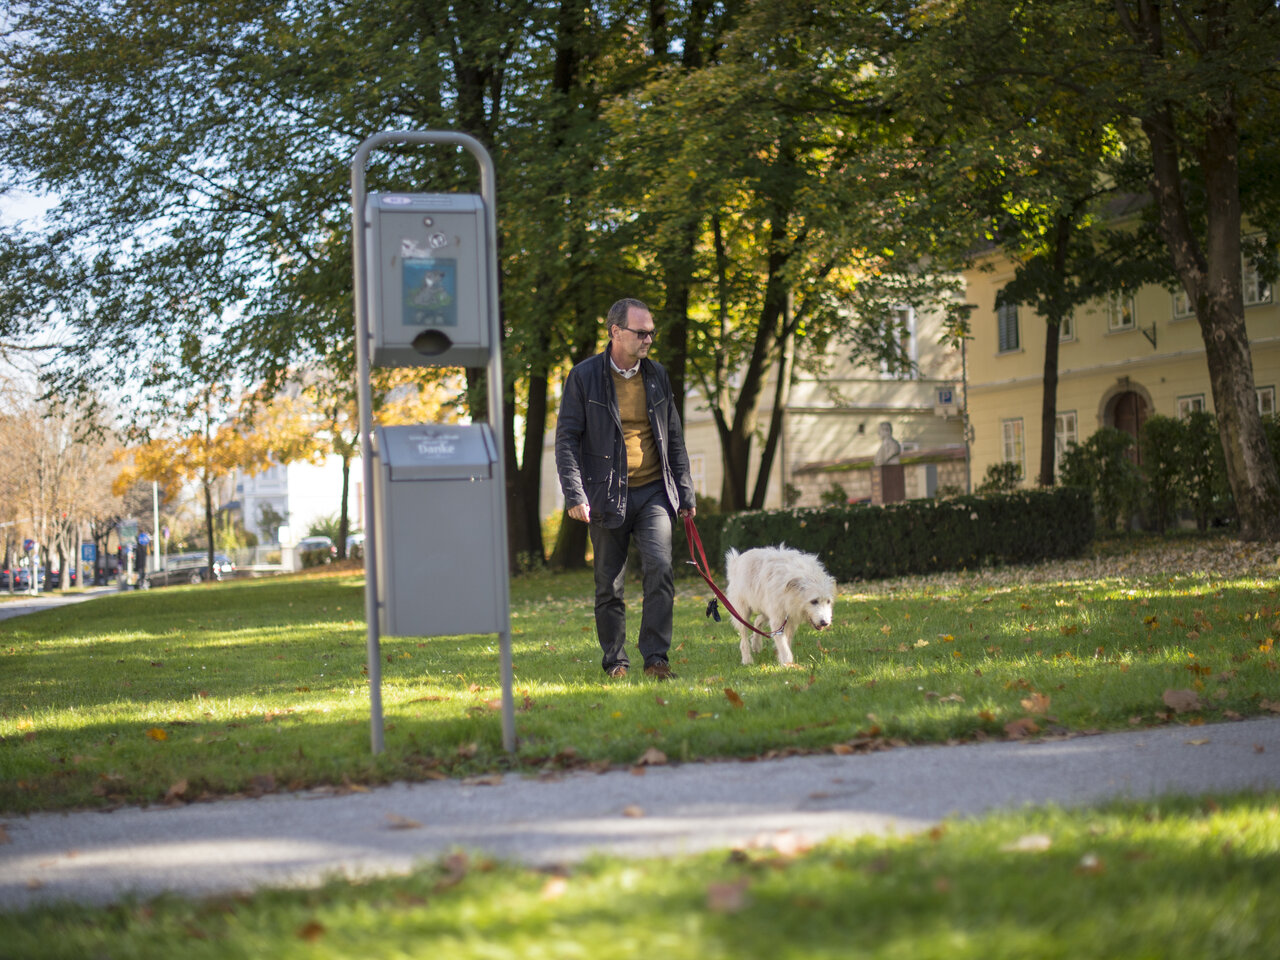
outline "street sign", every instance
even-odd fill
[[[30,553],[34,548],[35,542],[32,538],[24,539],[22,548],[24,552]]]
[[[133,544],[137,542],[138,536],[138,521],[135,519],[131,520],[121,520],[118,526],[118,533],[119,539],[122,544]]]
[[[90,542],[83,542],[81,546],[81,559],[84,563],[91,564],[96,564],[97,556],[97,547],[96,543]]]

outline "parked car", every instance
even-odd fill
[[[337,549],[330,537],[321,535],[304,537],[297,545],[298,555],[304,567],[328,563],[332,562],[337,553]]]
[[[208,578],[208,554],[204,551],[171,555],[164,559],[164,569],[146,572],[139,584],[143,589],[178,584],[200,584]],[[235,564],[225,553],[214,553],[213,576],[217,582],[234,575]]]
[[[363,558],[365,537],[363,533],[349,535],[346,542],[347,546],[347,550],[346,554],[348,559],[358,559]]]
[[[50,589],[60,589],[62,585],[62,571],[56,570],[50,572],[46,578],[45,582]],[[77,571],[73,566],[68,573],[68,586],[73,587],[77,584]]]

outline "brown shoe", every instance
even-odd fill
[[[607,676],[614,679],[621,679],[626,677],[628,672],[628,667],[625,665],[619,664],[614,666],[607,671]]]
[[[675,679],[676,675],[665,661],[655,661],[644,668],[644,675],[660,680],[666,680]]]

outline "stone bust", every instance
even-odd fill
[[[888,421],[881,421],[878,428],[881,439],[880,445],[874,454],[873,463],[878,466],[900,463],[901,444],[892,436],[892,424]]]

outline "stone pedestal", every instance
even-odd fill
[[[872,487],[871,499],[873,504],[880,505],[905,501],[905,477],[903,464],[886,464],[872,467],[871,471]]]

